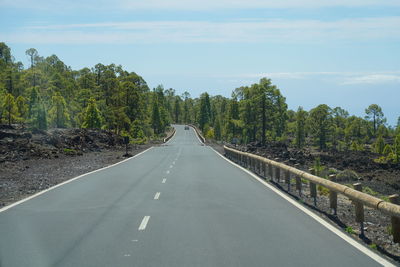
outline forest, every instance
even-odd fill
[[[388,126],[381,106],[374,104],[366,105],[365,118],[352,115],[340,107],[332,107],[322,104],[308,111],[299,106],[297,110],[289,110],[284,97],[277,86],[268,78],[263,78],[257,83],[236,88],[230,98],[219,95],[211,96],[205,92],[195,99],[187,91],[178,96],[173,88],[165,89],[161,84],[151,90],[144,79],[136,73],[124,70],[122,66],[113,64],[107,65],[97,64],[93,67],[73,70],[56,56],[42,57],[36,49],[32,48],[25,50],[30,64],[26,67],[20,62],[16,62],[9,47],[4,43],[0,43],[0,124],[10,125],[19,124],[31,129],[66,128],[80,128],[105,129],[121,135],[128,136],[139,143],[164,134],[165,130],[171,123],[196,124],[208,140],[223,141],[236,144],[245,144],[254,143],[260,145],[277,142],[299,149],[309,146],[321,151],[369,151],[379,154],[378,162],[400,163],[400,116],[396,127]]]

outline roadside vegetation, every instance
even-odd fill
[[[150,138],[163,135],[171,123],[193,123],[198,125],[207,139],[243,145],[254,144],[261,146],[276,143],[282,143],[297,150],[309,149],[338,152],[359,151],[374,153],[374,162],[385,164],[400,164],[400,118],[396,127],[387,125],[384,114],[380,106],[373,104],[366,106],[364,118],[351,115],[341,107],[332,107],[322,104],[308,111],[300,107],[296,110],[288,110],[285,97],[281,93],[278,87],[272,83],[270,79],[263,78],[258,83],[234,89],[230,98],[218,95],[214,97],[205,92],[197,98],[192,98],[188,92],[176,96],[174,88],[164,89],[161,85],[151,90],[143,78],[136,73],[126,71],[119,65],[112,64],[108,65],[98,64],[91,68],[73,70],[65,64],[55,55],[44,58],[33,47],[25,51],[30,63],[26,68],[21,62],[15,62],[10,49],[5,43],[0,43],[0,123],[9,125],[18,123],[32,129],[63,128],[84,128],[109,130],[119,135],[128,135],[136,143],[146,142]]]

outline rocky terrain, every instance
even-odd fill
[[[122,137],[112,132],[103,130],[73,129],[54,129],[47,131],[30,131],[20,126],[2,126],[0,128],[0,207],[13,203],[25,197],[43,190],[76,176],[94,170],[104,167],[122,160],[126,157],[134,155],[159,142],[155,141],[146,145],[129,145],[128,155],[125,155],[125,145]]]
[[[369,187],[381,195],[390,195],[400,192],[400,164],[382,163],[377,163],[373,160],[379,157],[379,155],[368,151],[351,151],[343,152],[335,151],[321,152],[311,149],[306,149],[300,150],[290,147],[283,143],[271,143],[264,147],[257,143],[253,143],[246,146],[239,146],[238,149],[256,154],[285,163],[289,165],[299,164],[302,169],[306,170],[314,166],[316,159],[320,158],[321,164],[326,171],[337,172],[348,170],[355,172],[356,176],[349,177],[349,179],[343,178],[337,181],[344,184],[352,183],[356,181],[360,182],[364,185]]]

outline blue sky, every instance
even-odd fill
[[[27,65],[25,50],[32,47],[36,48],[41,56],[55,54],[68,65],[76,69],[101,63],[106,64],[115,63],[144,77],[151,88],[163,83],[166,88],[173,87],[179,94],[187,90],[194,96],[206,91],[227,96],[237,87],[257,82],[261,77],[269,77],[281,90],[292,110],[300,106],[309,109],[321,103],[345,108],[352,114],[364,116],[364,109],[370,104],[375,103],[381,106],[391,125],[395,124],[400,114],[399,102],[400,96],[400,0],[283,0],[279,1],[265,0],[118,0],[114,1],[94,0],[69,1],[61,0],[0,0],[0,39],[10,46],[16,59]]]

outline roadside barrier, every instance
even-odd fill
[[[273,181],[280,181],[282,174],[288,187],[288,191],[290,191],[291,181],[291,177],[295,178],[296,184],[296,189],[301,197],[302,187],[302,179],[309,181],[310,195],[314,201],[314,205],[317,206],[317,184],[329,190],[329,203],[334,215],[337,213],[337,194],[341,194],[347,197],[353,201],[355,208],[355,216],[356,222],[360,223],[361,235],[363,235],[364,223],[364,205],[380,211],[385,214],[391,216],[391,221],[393,240],[396,243],[400,243],[400,196],[396,194],[389,196],[390,203],[362,192],[362,187],[361,183],[354,184],[354,189],[344,185],[333,182],[336,176],[330,176],[331,181],[314,175],[315,171],[311,168],[309,173],[270,159],[224,146],[225,156],[238,164],[247,168],[257,174],[264,177],[268,177]]]
[[[168,141],[175,135],[176,130],[173,126],[173,133],[169,136],[168,136],[162,140],[164,141],[162,142],[166,143]]]
[[[202,142],[203,143],[207,142],[206,141],[206,140],[203,135],[202,135],[200,130],[194,125],[190,124],[187,124],[191,127],[194,128],[195,131],[198,136]]]

